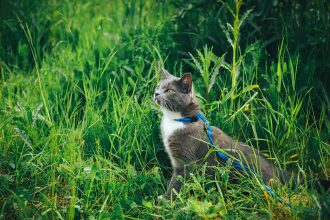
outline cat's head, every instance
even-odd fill
[[[161,78],[159,82],[156,87],[153,98],[158,105],[164,110],[171,111],[171,112],[180,113],[182,116],[189,117],[195,116],[200,109],[200,107],[194,94],[192,78],[192,75],[189,73],[184,74],[181,78],[176,77],[172,75],[163,68],[160,72]]]

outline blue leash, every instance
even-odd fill
[[[216,149],[217,149],[217,147],[214,142],[212,135],[212,127],[208,122],[204,115],[200,112],[199,111],[195,117],[186,117],[174,120],[179,122],[186,123],[192,123],[198,121],[199,119],[203,121],[205,127],[210,144]],[[296,208],[292,206],[291,205],[291,204],[282,200],[281,198],[277,197],[276,196],[275,194],[267,184],[261,179],[260,181],[264,188],[266,192],[272,196],[274,198],[276,198],[282,203],[291,208]],[[255,170],[251,169],[245,165],[237,161],[233,161],[232,163],[234,167],[238,168],[247,172],[247,173],[251,173],[255,174]],[[229,157],[223,153],[219,151],[216,151],[216,152],[220,158],[226,162],[229,160]],[[305,209],[304,207],[304,211],[310,213],[318,213],[318,211],[317,210]]]

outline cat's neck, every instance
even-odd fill
[[[183,117],[184,116],[180,113],[171,111],[164,108],[161,109],[163,113],[163,118],[170,119],[168,120],[173,120],[178,119]]]
[[[180,117],[194,117],[198,114],[197,113],[201,111],[200,105],[196,102],[192,102],[186,109],[183,109],[183,110],[180,115],[182,116]]]
[[[169,120],[173,120],[188,117],[195,117],[201,110],[199,105],[193,105],[195,106],[190,106],[190,108],[186,110],[183,110],[183,112],[175,112],[168,110],[164,108],[161,109],[163,113],[163,118],[165,118]]]

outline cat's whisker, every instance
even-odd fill
[[[166,107],[168,107],[168,109],[174,112],[175,112],[173,106],[168,100],[164,99],[165,103],[166,103]]]

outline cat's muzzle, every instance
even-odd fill
[[[159,104],[160,104],[160,101],[158,95],[159,97],[159,93],[155,92],[153,95],[153,100]]]

